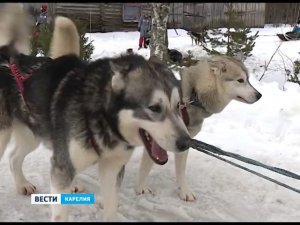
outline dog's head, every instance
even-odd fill
[[[262,95],[250,84],[248,72],[245,66],[242,62],[231,57],[225,56],[216,56],[211,58],[209,61],[211,72],[215,75],[220,91],[219,93],[222,93],[224,101],[228,102],[234,99],[246,103],[251,104],[259,100]]]
[[[127,55],[111,61],[111,66],[113,74],[111,83],[113,99],[115,108],[118,112],[118,129],[123,138],[131,145],[135,146],[144,145],[153,161],[159,164],[163,164],[167,162],[167,155],[166,151],[172,151],[179,152],[187,149],[190,137],[186,128],[181,118],[177,107],[180,100],[179,84],[173,74],[167,66],[156,57],[151,57],[147,62],[143,57],[135,55]]]

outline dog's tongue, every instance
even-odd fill
[[[151,149],[152,156],[158,160],[158,161],[162,162],[166,162],[168,160],[168,156],[166,151],[159,146],[154,140],[152,140]]]

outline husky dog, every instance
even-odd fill
[[[251,104],[259,100],[262,96],[249,82],[249,76],[246,68],[243,63],[233,58],[226,56],[211,56],[213,57],[200,59],[198,63],[191,67],[185,68],[181,71],[181,77],[182,99],[186,106],[188,118],[187,123],[187,127],[191,137],[194,137],[201,129],[204,119],[216,113],[220,113],[228,104],[232,100],[236,100],[244,103]],[[191,191],[185,179],[186,160],[187,160],[188,151],[175,154],[176,183],[179,189],[179,194],[180,198],[186,201],[193,201],[196,199],[196,195]],[[147,186],[147,177],[153,164],[148,155],[145,152],[143,155],[137,182],[136,191],[138,194],[145,193],[152,193],[151,189]]]
[[[135,146],[144,146],[152,160],[159,164],[164,164],[168,160],[166,151],[181,152],[188,149],[190,137],[177,108],[181,98],[180,85],[171,70],[155,56],[146,61],[142,56],[134,55],[126,55],[113,58],[105,58],[90,62],[82,61],[78,56],[79,43],[78,33],[71,21],[60,16],[56,19],[51,50],[51,58],[43,59],[21,55],[15,45],[15,37],[6,45],[0,48],[1,61],[0,92],[0,136],[1,142],[0,157],[4,151],[12,133],[15,138],[16,146],[10,158],[11,167],[15,177],[17,188],[27,193],[35,192],[35,187],[25,179],[22,170],[22,164],[26,155],[37,147],[41,142],[54,152],[51,161],[51,193],[70,193],[72,180],[77,173],[93,164],[98,163],[101,180],[105,220],[114,220],[117,212],[117,191],[122,179],[125,165],[129,159]],[[31,72],[31,77],[24,81],[22,91],[14,79],[10,66],[12,62],[17,65],[21,74],[29,73],[28,69],[35,65],[37,60],[41,62]],[[59,205],[52,205],[52,221],[68,221],[68,207]]]
[[[191,38],[192,42],[192,46],[194,43],[194,41],[197,46],[200,42],[200,34],[196,32],[190,31],[187,32],[187,33]]]
[[[181,62],[183,57],[181,53],[177,50],[175,49],[168,49],[168,55],[171,61],[172,60],[174,62]]]
[[[4,20],[0,20],[0,38],[1,42],[0,53],[0,70],[1,74],[0,79],[1,80],[0,91],[1,95],[0,100],[0,125],[0,160],[9,141],[11,136],[17,140],[10,156],[10,166],[15,182],[18,194],[30,195],[36,191],[36,187],[27,181],[22,171],[22,167],[23,161],[26,155],[39,146],[40,141],[35,138],[30,130],[25,126],[20,126],[20,121],[25,123],[27,119],[33,122],[32,118],[29,114],[29,109],[21,94],[20,88],[27,88],[28,80],[23,83],[22,87],[18,86],[12,75],[11,65],[16,65],[20,73],[26,80],[30,75],[34,75],[33,71],[37,71],[52,61],[50,57],[36,57],[27,55],[30,46],[29,42],[25,41],[29,34],[31,25],[28,21],[30,17],[27,11],[23,10],[19,4],[6,4],[3,8],[0,17]],[[55,24],[54,35],[52,42],[52,46],[61,46],[63,43],[64,48],[54,49],[51,52],[52,57],[57,57],[61,55],[62,51],[79,55],[79,47],[77,47],[79,40],[78,36],[76,40],[76,28],[72,22],[65,18],[58,18]],[[18,121],[13,118],[15,112],[21,117],[28,116]],[[71,38],[75,39],[72,46],[68,37],[73,28],[73,34]],[[18,106],[22,110],[18,113]]]
[[[192,31],[188,31],[187,33],[191,38],[192,42],[192,46],[195,41],[196,46],[197,45],[204,43],[204,44],[206,43],[205,36],[204,38],[207,28],[205,27],[203,28],[202,28],[200,32]]]

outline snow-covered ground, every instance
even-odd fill
[[[127,166],[123,184],[120,193],[119,217],[123,221],[245,221],[300,221],[300,195],[254,175],[241,170],[212,157],[191,149],[189,154],[187,170],[187,179],[191,187],[198,197],[196,202],[185,202],[179,199],[176,188],[173,155],[169,157],[169,162],[163,166],[155,165],[150,175],[149,183],[155,192],[154,196],[149,194],[137,196],[134,191],[134,187],[141,157],[142,149],[137,148]],[[252,57],[248,58],[245,63],[250,73],[250,81],[264,95],[257,103],[250,105],[237,102],[233,102],[221,113],[206,119],[202,130],[196,138],[219,147],[225,150],[240,154],[270,165],[286,169],[300,174],[300,85],[285,82],[284,67],[291,69],[291,62],[300,57],[300,41],[284,42],[270,64],[263,80],[258,81],[264,70],[262,66],[266,64],[280,43],[275,34],[292,30],[289,26],[276,27],[267,26],[260,29],[253,29],[253,32],[259,31]],[[6,152],[0,164],[0,221],[49,221],[50,215],[49,205],[31,205],[29,197],[17,195],[15,191],[14,182],[9,169],[8,160],[9,151]],[[125,52],[129,47],[137,51],[138,39],[138,32],[113,32],[105,33],[87,34],[94,41],[95,49],[93,58],[112,56]],[[49,164],[50,152],[41,146],[38,150],[30,154],[24,162],[24,171],[28,179],[36,185],[39,193],[49,193]],[[196,57],[206,55],[200,46],[192,46],[191,40],[184,30],[177,30],[178,36],[174,30],[169,30],[169,47],[177,49],[185,54],[190,50]],[[99,204],[85,206],[72,206],[70,212],[70,221],[102,221],[102,209]],[[88,193],[98,193],[100,189],[96,168],[92,167],[79,175],[77,181],[85,187]],[[249,167],[295,187],[300,189],[300,182],[256,167],[246,165]],[[150,54],[149,49],[142,49],[137,52],[148,58]]]

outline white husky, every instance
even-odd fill
[[[187,107],[186,109],[188,120],[187,128],[193,138],[201,129],[204,119],[212,115],[212,114],[221,112],[228,104],[232,100],[237,100],[241,102],[251,104],[257,101],[261,98],[261,94],[249,83],[249,76],[246,68],[243,63],[233,58],[226,56],[214,56],[201,58],[196,65],[186,68],[181,71],[181,77],[182,99]],[[188,151],[175,154],[175,158],[176,180],[179,191],[180,198],[186,201],[194,201],[197,197],[191,190],[186,182],[185,174]],[[152,191],[147,184],[147,177],[153,164],[146,152],[144,152],[140,168],[136,190],[137,194],[146,193],[152,193]]]

